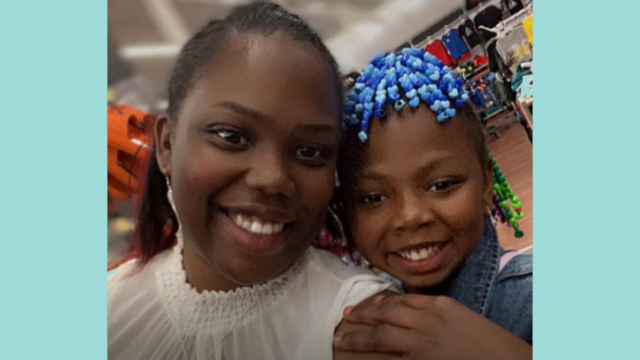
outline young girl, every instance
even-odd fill
[[[341,322],[343,309],[391,286],[365,270],[349,269],[335,256],[309,247],[324,223],[335,180],[336,160],[340,138],[339,121],[343,95],[335,61],[314,32],[297,17],[272,4],[257,3],[238,8],[222,21],[213,21],[192,38],[182,50],[169,83],[169,112],[156,121],[154,154],[150,157],[137,221],[135,259],[122,265],[107,281],[108,303],[108,359],[208,359],[331,359],[333,330]]]
[[[507,254],[500,246],[490,216],[493,201],[492,160],[486,148],[482,129],[466,105],[468,94],[462,89],[463,81],[429,53],[415,49],[404,50],[376,58],[359,77],[345,107],[343,128],[347,129],[344,151],[339,158],[338,170],[340,185],[338,189],[339,209],[346,220],[346,236],[370,264],[398,282],[410,296],[380,295],[344,312],[347,323],[367,324],[336,334],[335,345],[344,350],[398,353],[412,359],[516,359],[531,358],[532,329],[532,256]]]

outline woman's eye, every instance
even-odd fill
[[[230,130],[220,130],[215,133],[219,136],[219,137],[228,142],[235,145],[244,145],[247,143],[247,139],[238,133],[238,132]]]
[[[296,150],[296,155],[306,160],[309,159],[315,159],[319,157],[323,154],[322,150],[316,147],[309,146],[305,146],[300,148]]]

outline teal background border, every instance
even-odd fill
[[[107,359],[106,262],[107,237],[106,196],[106,170],[107,1],[63,1],[0,1],[0,223],[1,227],[0,296],[0,359]]]
[[[0,219],[2,244],[0,314],[0,359],[107,359],[105,264],[106,254],[105,98],[107,74],[107,1],[69,1],[1,2],[0,7],[0,115]],[[535,113],[534,184],[535,224],[534,359],[629,359],[638,357],[638,324],[640,320],[640,296],[638,271],[640,204],[640,117],[638,111],[637,69],[639,2],[616,0],[603,2],[534,0],[536,97]]]
[[[640,102],[637,79],[640,72],[636,66],[639,40],[636,27],[640,22],[640,3],[635,1],[568,1],[534,0],[534,39],[536,94],[534,122],[534,267],[534,358],[539,360],[558,359],[640,359],[638,324],[640,320],[640,271],[638,267],[640,250],[640,209],[640,117],[636,108]]]

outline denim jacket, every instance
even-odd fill
[[[494,226],[487,220],[484,225],[484,229],[481,241],[477,247],[471,254],[464,265],[450,276],[445,294],[518,336],[532,345],[532,305],[533,263],[531,255],[519,255],[511,259],[500,273],[499,269],[500,257],[506,252],[500,247]],[[407,290],[400,282],[384,273],[383,277],[394,282],[400,289]]]

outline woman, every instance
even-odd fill
[[[345,311],[345,322],[336,335],[335,344],[339,349],[350,351],[392,353],[413,359],[531,359],[532,329],[532,257],[505,252],[500,246],[490,217],[493,195],[492,171],[497,168],[485,146],[484,132],[466,104],[469,95],[462,89],[463,81],[433,56],[418,49],[405,49],[400,52],[377,57],[358,79],[345,107],[344,124],[348,129],[338,166],[340,185],[338,192],[339,209],[346,222],[346,236],[368,262],[398,283],[410,296],[379,295]]]
[[[320,232],[333,191],[336,160],[340,138],[339,119],[342,103],[342,91],[335,61],[313,31],[297,17],[272,4],[256,3],[235,9],[226,19],[209,23],[184,46],[170,79],[168,113],[156,121],[154,154],[150,158],[136,227],[135,259],[121,266],[116,274],[108,278],[109,359],[332,359],[332,334],[342,318],[343,309],[391,286],[368,272],[347,268],[334,256],[309,247]]]

